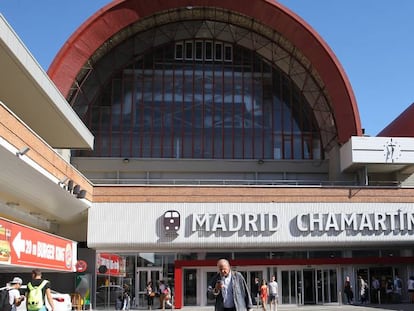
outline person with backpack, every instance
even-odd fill
[[[28,311],[47,311],[44,297],[46,296],[50,306],[50,311],[54,311],[54,305],[50,287],[50,281],[42,279],[42,272],[38,269],[34,269],[32,272],[32,281],[27,284],[26,302],[26,306]]]
[[[15,277],[12,281],[7,284],[7,286],[0,291],[0,310],[3,311],[16,311],[16,307],[19,306],[24,299],[24,296],[20,295],[20,293],[19,289],[22,283],[22,279],[17,277]]]
[[[25,296],[20,294],[19,290],[22,284],[22,279],[18,277],[14,277],[12,281],[8,282],[10,283],[10,288],[8,289],[9,297],[9,302],[11,306],[11,311],[16,311],[17,307],[24,301]]]
[[[9,292],[9,288],[7,287],[0,290],[0,310],[5,311],[11,311],[12,307],[12,304],[10,303]]]

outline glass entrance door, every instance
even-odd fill
[[[336,269],[310,269],[303,271],[304,281],[304,291],[303,295],[304,299],[303,304],[324,304],[329,303],[338,302],[337,283],[337,273]]]
[[[282,280],[281,283],[279,282],[279,297],[281,297],[281,301],[279,300],[282,304],[295,304],[302,305],[303,303],[303,271],[301,270],[288,270],[286,271],[281,271]]]
[[[162,268],[158,267],[150,267],[146,268],[137,268],[136,275],[136,284],[135,289],[136,287],[135,297],[133,303],[133,307],[147,307],[147,300],[146,289],[148,282],[152,282],[154,291],[158,289],[158,281],[163,279]],[[154,299],[154,309],[158,307],[158,303],[157,299]]]
[[[187,306],[196,306],[197,304],[197,270],[195,269],[184,269],[183,276],[184,280],[183,293],[184,305]]]
[[[313,269],[305,270],[303,270],[303,304],[315,304],[316,302],[316,295],[317,289],[319,293],[319,290],[317,287],[318,285],[315,278],[315,270]]]
[[[263,270],[259,270],[253,269],[255,270],[239,271],[244,277],[251,291],[252,301],[253,305],[259,306],[260,302],[260,300],[258,296],[259,294],[258,289],[259,291],[260,285],[262,280],[266,278]],[[269,279],[265,281],[269,282]]]
[[[300,305],[305,304],[322,304],[338,302],[337,285],[337,269],[305,269],[301,270],[293,270],[281,271],[282,279],[282,304],[296,304]]]

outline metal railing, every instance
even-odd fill
[[[227,186],[243,186],[294,187],[356,187],[360,188],[375,187],[396,188],[401,187],[401,183],[398,181],[372,181],[367,185],[352,181],[332,181],[310,180],[258,180],[236,179],[197,179],[177,178],[169,179],[147,178],[90,178],[91,182],[97,185],[173,185],[181,185],[179,186],[187,185],[192,186],[196,185],[205,186],[211,185],[212,186],[222,185]]]

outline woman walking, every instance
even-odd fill
[[[268,288],[266,280],[263,279],[261,283],[260,290],[260,297],[262,304],[263,311],[267,311],[267,304],[269,292],[268,294]]]
[[[344,288],[344,292],[346,296],[348,305],[349,304],[352,304],[354,296],[353,294],[352,287],[350,282],[350,278],[351,277],[347,276],[345,281]]]
[[[151,310],[153,307],[154,302],[154,298],[156,294],[155,290],[154,290],[152,281],[149,281],[147,284],[146,288],[147,296],[148,310]]]

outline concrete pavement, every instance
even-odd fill
[[[414,304],[386,304],[380,305],[376,304],[356,305],[342,305],[336,304],[314,305],[303,305],[299,306],[295,305],[282,305],[278,306],[278,311],[290,311],[294,310],[309,311],[414,311]],[[185,311],[214,311],[214,306],[187,306],[180,309],[166,309],[166,311],[180,310]],[[130,310],[147,310],[147,308],[133,308]],[[255,308],[251,311],[260,311],[264,310],[260,307],[259,308]],[[154,308],[153,311],[160,311],[161,309]],[[99,311],[104,309],[94,309]],[[105,309],[108,310],[115,310],[113,309]],[[271,309],[268,307],[268,311]]]
[[[389,310],[400,311],[414,311],[414,304],[395,304],[373,305],[345,305],[331,304],[329,305],[308,305],[304,306],[288,305],[282,305],[278,306],[278,311],[289,311],[293,310],[312,311],[361,311],[385,311]],[[214,311],[214,307],[210,306],[206,307],[184,307],[179,310],[188,311]],[[257,310],[262,311],[262,308],[254,308],[253,311]],[[270,311],[270,308],[267,309]]]

